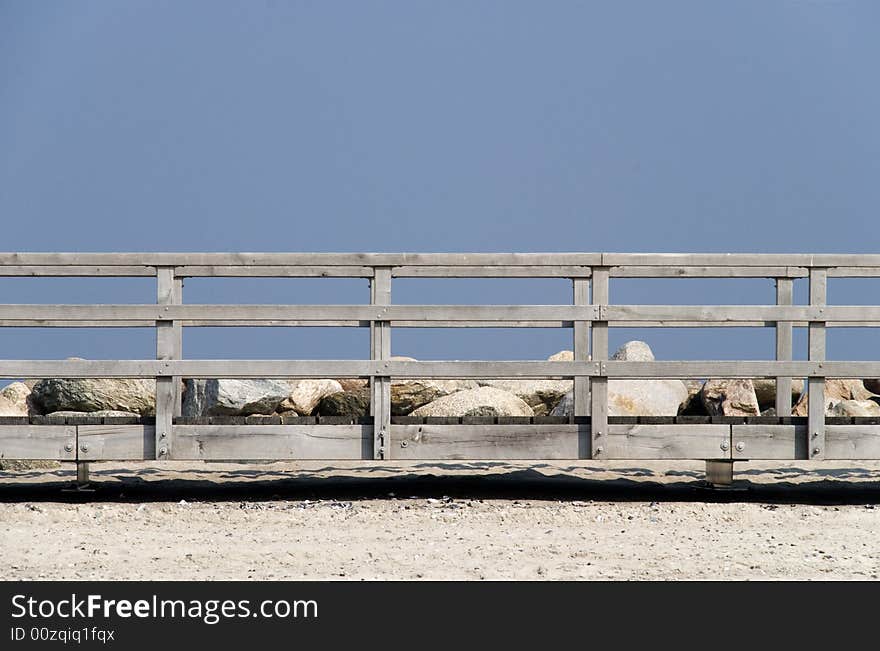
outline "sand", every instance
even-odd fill
[[[703,488],[703,463],[627,462],[552,464],[460,463],[369,464],[325,463],[293,464],[92,464],[96,493],[79,495],[60,491],[74,476],[73,468],[0,473],[0,558],[4,579],[334,579],[357,580],[394,579],[877,579],[880,568],[880,463],[738,463],[736,490],[721,492]]]

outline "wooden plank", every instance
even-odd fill
[[[391,443],[394,459],[421,460],[467,459],[471,460],[496,459],[516,460],[551,459],[577,459],[579,452],[579,429],[587,426],[572,424],[544,425],[426,425],[390,425]]]
[[[607,362],[602,362],[602,374],[614,378],[683,378],[716,377],[742,378],[787,376],[798,377],[812,376],[850,378],[877,377],[880,372],[880,362],[875,361],[857,362],[831,361],[743,361],[657,361],[649,362],[612,360]]]
[[[304,278],[370,278],[373,274],[373,268],[369,266],[320,266],[286,265],[260,266],[185,265],[176,267],[175,274],[179,277],[227,277]]]
[[[807,437],[807,427],[803,425],[732,425],[733,460],[799,460],[808,458]]]
[[[465,378],[559,378],[598,374],[599,366],[596,362],[510,361],[426,361],[316,360],[0,360],[0,377],[31,378],[89,378],[180,376],[191,378],[288,378],[389,376],[407,378],[431,377],[448,379]],[[880,363],[855,368],[853,377],[871,377],[871,372],[862,373],[863,369],[877,370]],[[834,377],[848,377],[843,373],[834,373]]]
[[[880,323],[880,306],[828,306],[821,303],[808,306],[777,305],[603,305],[600,310],[599,319],[608,321],[623,320],[635,323],[642,321],[662,321],[666,322],[685,321],[701,323],[705,322],[778,321],[825,321],[832,320],[838,322],[855,321]]]
[[[85,320],[123,321],[170,320],[208,322],[214,320],[226,323],[239,321],[253,323],[263,320],[276,321],[283,320],[332,322],[336,320],[349,321],[479,321],[514,324],[519,321],[590,321],[597,318],[599,310],[594,306],[554,305],[285,305],[214,305],[198,304],[176,305],[146,305],[124,304],[102,305],[74,305],[0,304],[0,319],[5,321],[26,320],[30,322],[60,320],[68,321]]]
[[[700,424],[678,425],[674,424],[652,425],[641,424],[631,425],[607,425],[608,433],[604,442],[605,449],[601,458],[610,459],[723,459],[730,458],[730,425]]]
[[[148,460],[157,458],[156,449],[156,428],[151,425],[78,425],[79,460],[84,461],[115,461]]]
[[[174,425],[174,460],[200,460],[209,461],[249,459],[355,460],[372,458],[373,431],[369,425]]]
[[[589,378],[585,376],[575,376],[573,383],[573,401],[572,418],[589,415],[591,411]],[[576,361],[587,361],[590,356],[589,348],[590,340],[590,322],[579,321],[574,323],[573,334],[573,356]],[[573,304],[578,305],[585,305],[590,303],[590,278],[572,278],[573,292]],[[580,443],[579,458],[589,458],[590,436],[586,435]]]
[[[35,459],[66,460],[70,461],[76,459],[76,428],[72,426],[30,425],[0,425],[0,459],[30,460]]]
[[[391,412],[391,376],[370,377],[371,395],[370,408],[373,419],[373,435],[372,458],[379,460],[390,458],[391,450],[388,440],[390,434]],[[387,321],[375,321],[371,327],[371,360],[388,360],[391,356],[391,324]],[[387,267],[377,267],[374,271],[374,276],[371,281],[371,305],[376,307],[391,305],[391,269]]]
[[[808,434],[809,438],[808,449],[810,459],[824,459],[825,447],[825,383],[824,377],[809,377],[808,382],[809,399],[808,418]],[[826,356],[826,339],[825,326],[822,319],[809,323],[808,336],[809,360],[815,362],[824,361]],[[825,269],[814,269],[810,269],[809,282],[810,306],[825,306],[827,301],[827,273]]]
[[[607,377],[600,371],[601,377],[594,377],[589,380],[589,388],[591,403],[590,411],[591,417],[591,436],[589,446],[590,458],[599,459],[607,458],[608,412],[608,384]],[[608,343],[608,324],[606,320],[593,322],[591,329],[591,352],[592,360],[602,362],[609,358]],[[591,303],[595,306],[607,305],[609,301],[609,271],[607,267],[595,267],[593,270]]]
[[[392,277],[463,278],[556,278],[589,277],[592,271],[589,266],[501,266],[493,265],[491,266],[399,266],[392,269]]]
[[[880,425],[855,424],[857,425],[825,425],[825,459],[856,460],[873,460],[880,459]]]
[[[0,276],[5,277],[151,277],[155,275],[155,269],[151,266],[106,266],[86,265],[42,266],[32,265],[28,266],[0,265]]]
[[[156,425],[155,429],[156,441],[155,446],[157,459],[168,459],[173,448],[172,431],[172,424],[179,402],[180,376],[156,378]],[[179,344],[178,340],[179,328],[175,328],[175,321],[162,319],[156,321],[156,360],[172,360],[178,357]],[[172,305],[179,299],[173,267],[158,267],[157,272],[157,304],[165,306]]]
[[[803,267],[769,266],[742,267],[720,266],[615,266],[610,268],[610,277],[633,278],[775,278],[782,277],[793,278],[804,277],[808,276],[808,270]]]
[[[792,346],[793,328],[791,322],[778,321],[776,325],[776,360],[781,361],[792,361]],[[791,398],[792,378],[788,376],[776,376],[776,391],[775,408],[778,416],[790,416],[792,407]],[[793,282],[791,278],[776,278],[776,299],[777,305],[791,305],[793,301]]]

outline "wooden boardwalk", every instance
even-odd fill
[[[156,379],[156,418],[149,421],[18,419],[0,419],[0,458],[55,459],[64,461],[234,459],[704,459],[714,464],[750,459],[880,459],[880,421],[873,419],[831,419],[824,414],[825,378],[879,378],[880,361],[826,361],[825,342],[828,327],[880,327],[880,305],[828,306],[826,287],[828,277],[880,277],[880,255],[739,254],[499,253],[448,254],[334,253],[0,253],[1,276],[156,277],[157,303],[145,305],[0,305],[0,327],[153,327],[157,333],[155,360],[0,360],[0,377],[43,378],[127,377]],[[370,380],[371,416],[365,420],[262,418],[190,421],[180,418],[180,378],[274,378],[358,377]],[[807,418],[717,420],[697,417],[620,419],[608,417],[608,380],[619,378],[776,378],[776,414],[791,414],[791,378],[806,378],[811,401]],[[566,419],[405,419],[391,417],[390,388],[392,378],[551,378],[574,379],[573,417]],[[183,360],[182,328],[214,326],[321,326],[370,328],[370,360]],[[572,330],[573,361],[391,361],[391,328],[517,327],[566,328]],[[608,330],[617,327],[754,327],[775,329],[776,359],[763,361],[609,361]],[[370,301],[360,305],[185,305],[182,280],[189,277],[322,277],[370,279]],[[568,278],[573,298],[570,305],[395,305],[392,300],[392,279],[406,278]],[[611,278],[770,278],[777,284],[775,305],[614,305],[609,286]],[[795,326],[809,329],[807,360],[793,360],[792,335]],[[809,305],[793,305],[793,281],[809,279]]]

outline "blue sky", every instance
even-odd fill
[[[619,2],[148,2],[0,0],[0,249],[8,251],[606,251],[879,252],[880,86],[877,82],[879,4],[865,1]],[[186,357],[364,357],[368,351],[365,331],[279,330],[186,332]],[[568,331],[394,331],[393,352],[425,358],[542,358],[571,344]],[[0,334],[0,357],[149,357],[154,353],[152,331],[6,330]],[[188,280],[187,302],[362,302],[369,298],[365,281],[249,281]],[[571,290],[565,281],[412,281],[395,282],[394,299],[400,302],[569,302]],[[634,336],[649,341],[660,358],[770,358],[772,331],[719,329],[711,331],[613,331],[612,346]],[[612,281],[612,302],[771,303],[770,281]],[[3,302],[145,302],[155,300],[152,284],[142,280],[0,280]],[[831,358],[880,358],[880,333],[832,331],[828,349]],[[842,304],[876,302],[879,282],[832,281],[829,301]]]

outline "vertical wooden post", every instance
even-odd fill
[[[776,324],[776,360],[783,361],[792,361],[792,344],[793,330],[791,322],[778,322]],[[776,390],[775,409],[778,417],[787,417],[791,416],[792,403],[791,405],[792,377],[776,377]],[[789,278],[776,278],[776,305],[793,305],[793,280]]]
[[[823,459],[825,452],[825,377],[810,377],[808,383],[809,394],[808,427],[808,459]],[[824,321],[810,321],[808,328],[809,361],[824,361],[826,356],[826,334]],[[825,306],[827,299],[827,271],[823,269],[811,269],[809,277],[810,295],[810,306]]]
[[[575,422],[577,416],[588,416],[590,412],[590,395],[589,378],[585,376],[575,376],[573,383],[573,398],[572,411],[570,417],[571,422]],[[577,361],[585,361],[589,359],[590,321],[575,321],[573,325],[573,358]],[[573,304],[578,306],[589,305],[590,282],[588,278],[573,278]],[[578,457],[586,459],[590,458],[591,444],[591,435],[583,428],[579,428]]]
[[[601,375],[591,378],[589,385],[591,401],[591,458],[604,458],[606,446],[605,441],[608,434],[608,382],[607,377]],[[591,331],[592,361],[608,361],[608,321],[597,321],[592,324]],[[592,305],[607,305],[609,301],[609,271],[607,267],[594,267],[592,271]]]
[[[390,459],[389,437],[391,418],[391,377],[371,377],[371,396],[370,407],[373,418],[373,430],[374,436],[373,459]],[[371,360],[388,360],[391,355],[391,329],[390,322],[379,319],[379,311],[371,324]],[[371,281],[371,304],[375,306],[391,305],[391,267],[376,267]]]
[[[156,407],[155,446],[157,459],[166,460],[172,458],[172,448],[173,418],[180,402],[180,378],[164,376],[156,378]],[[159,360],[175,359],[180,353],[181,346],[180,337],[180,325],[170,320],[156,320],[156,355]],[[162,305],[170,305],[179,302],[180,295],[174,273],[174,267],[157,267],[157,304]]]

